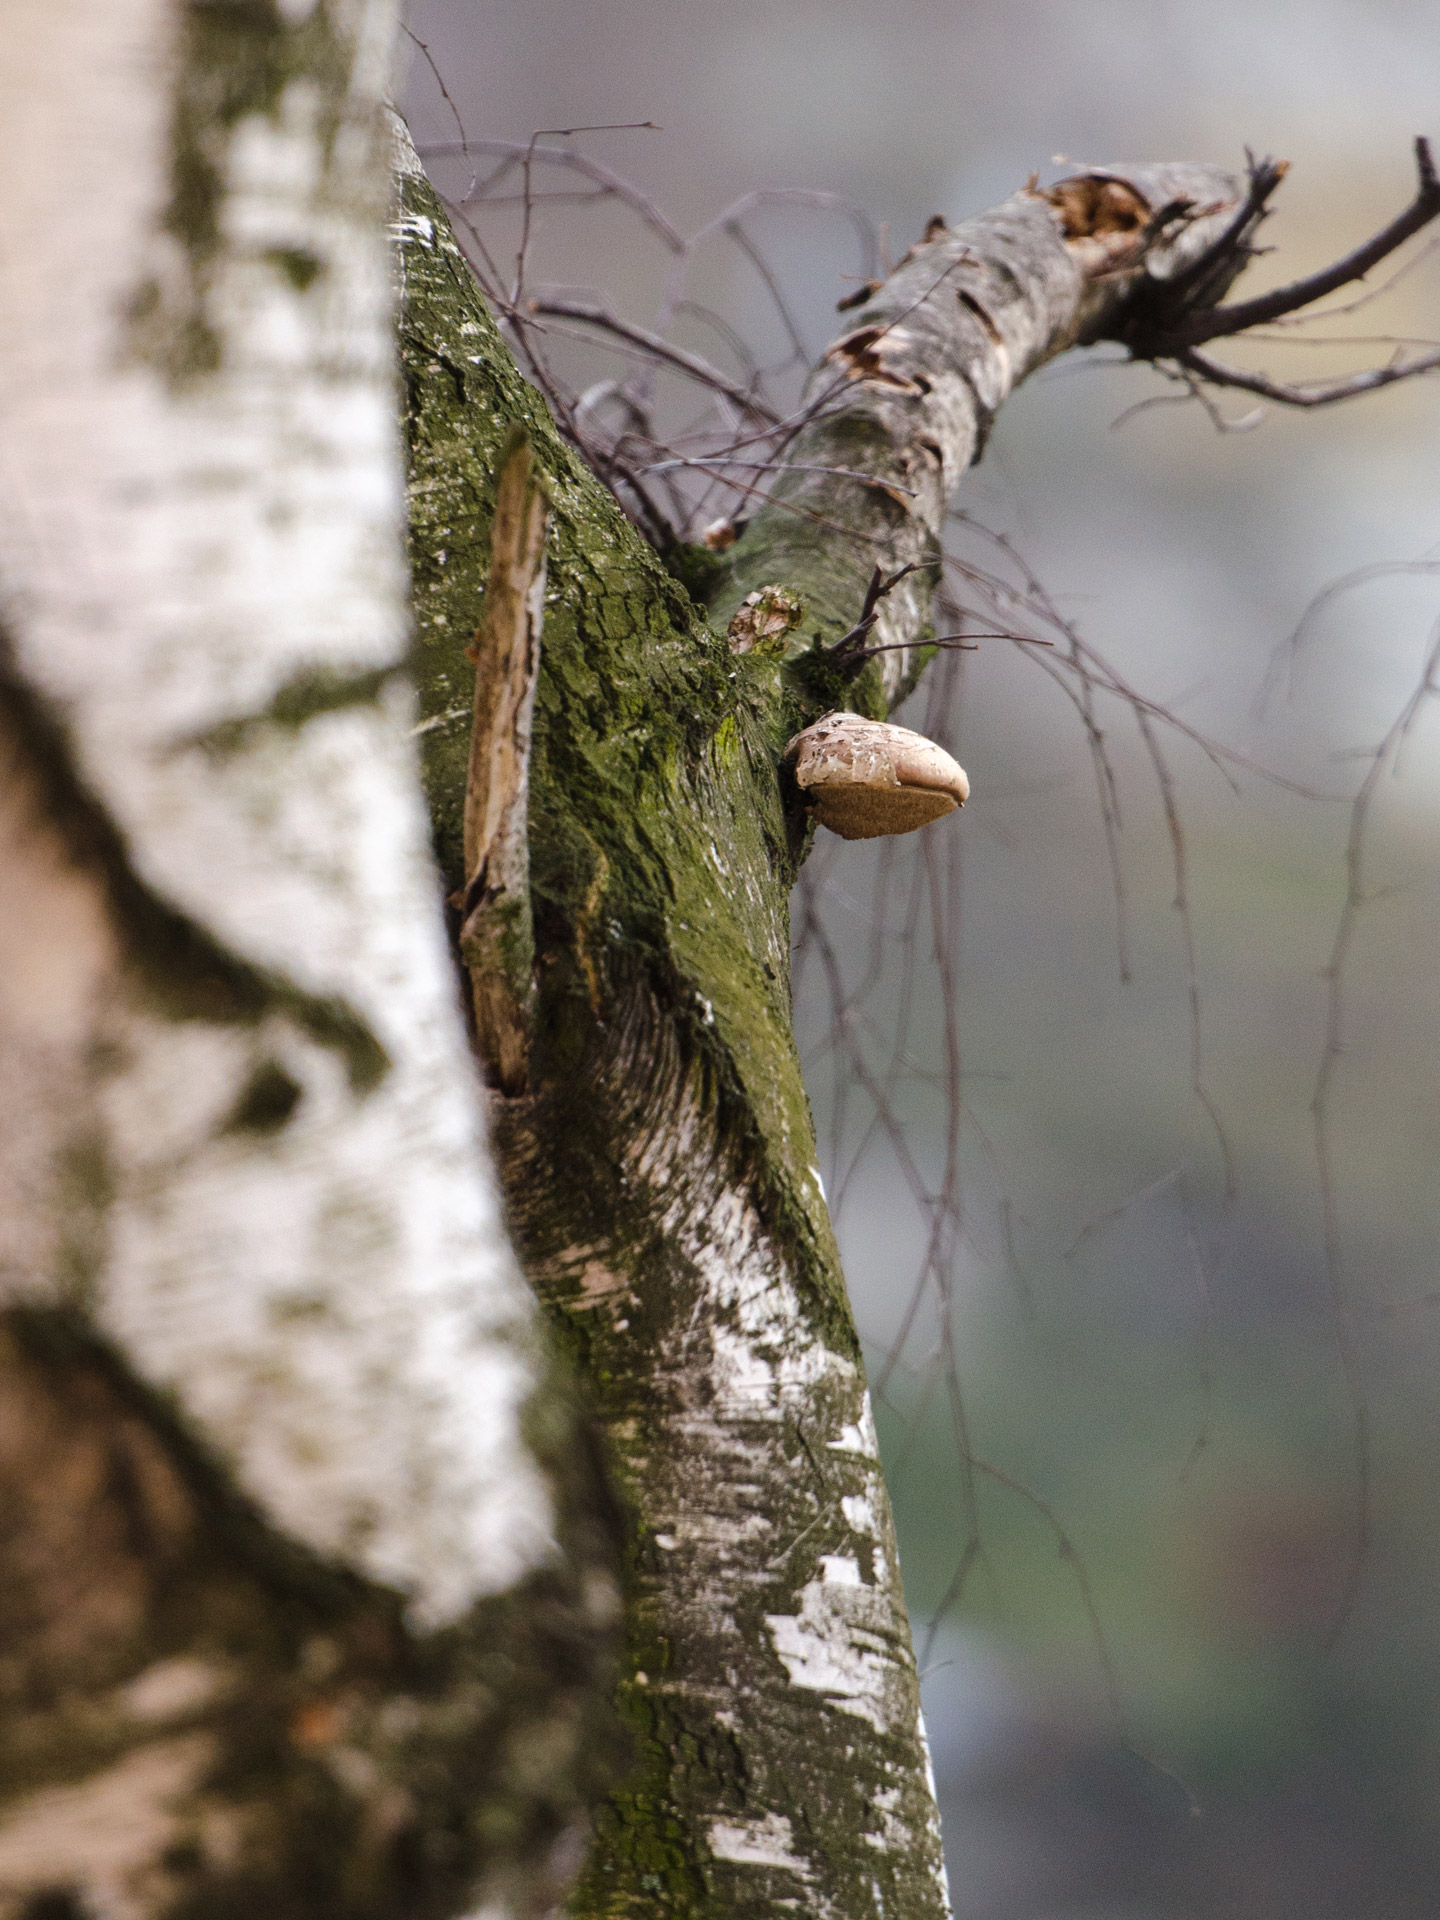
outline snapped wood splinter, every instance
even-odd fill
[[[785,753],[819,823],[849,840],[910,832],[962,806],[970,794],[968,778],[957,762],[941,747],[910,729],[837,710],[823,717],[789,741]]]

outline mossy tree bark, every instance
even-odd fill
[[[773,661],[733,655],[567,447],[507,356],[429,186],[413,161],[401,180],[402,348],[411,455],[412,554],[427,772],[440,859],[453,889],[463,886],[462,816],[474,672],[465,651],[480,617],[499,453],[519,421],[547,478],[552,526],[530,773],[530,874],[537,976],[526,1093],[494,1100],[495,1141],[521,1256],[591,1390],[628,1524],[628,1649],[621,1704],[637,1748],[632,1772],[602,1805],[576,1911],[756,1914],[784,1906],[849,1915],[944,1912],[943,1867],[897,1559],[856,1340],[816,1172],[813,1130],[790,1032],[786,899],[805,832],[775,774],[793,706]]]
[[[717,619],[764,585],[800,594],[807,611],[783,661],[728,646],[558,437],[542,403],[517,375],[409,145],[402,141],[400,241],[412,539],[427,777],[440,860],[458,899],[472,671],[465,650],[480,621],[500,450],[522,425],[546,479],[552,518],[530,777],[529,885],[536,966],[526,1085],[495,1089],[495,1140],[521,1257],[592,1394],[626,1516],[628,1652],[620,1699],[638,1750],[632,1772],[602,1805],[574,1910],[581,1915],[941,1915],[947,1895],[908,1624],[858,1346],[823,1198],[789,1018],[787,900],[810,830],[781,753],[790,733],[837,704],[883,715],[923,663],[928,584],[915,572],[884,603],[874,642],[891,647],[854,673],[829,651],[855,620],[870,572],[932,557],[947,502],[1012,383],[1070,343],[1116,332],[1168,290],[1213,299],[1243,261],[1235,180],[1208,168],[1160,167],[1093,175],[926,237],[815,374],[813,420],[790,451],[794,465],[719,570]]]
[[[0,209],[0,418],[0,1316],[0,1916],[380,1916],[546,1912],[573,1871],[608,1742],[604,1643],[619,1603],[601,1488],[502,1229],[415,776],[388,243],[389,141],[381,116],[396,21],[385,0],[23,0],[8,10],[0,103],[13,175]]]

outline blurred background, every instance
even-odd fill
[[[1093,712],[1115,772],[1129,980],[1117,959],[1117,905],[1090,743],[1074,707],[1027,649],[994,640],[935,669],[903,718],[952,740],[974,784],[966,814],[882,851],[832,841],[816,852],[798,907],[797,1017],[895,1497],[960,1920],[1385,1920],[1440,1911],[1440,704],[1420,701],[1357,817],[1351,802],[1423,681],[1440,605],[1440,378],[1304,415],[1219,395],[1226,433],[1194,402],[1129,409],[1176,390],[1105,348],[1056,362],[1013,396],[966,491],[956,553],[1014,572],[1003,536],[1073,627],[1142,695],[1268,773],[1216,766],[1190,735],[1156,724],[1182,830],[1195,996],[1162,788],[1132,711],[1102,691]],[[817,188],[854,202],[897,257],[937,211],[953,220],[1086,161],[1185,157],[1242,167],[1246,143],[1293,163],[1246,293],[1316,267],[1380,226],[1411,197],[1415,133],[1440,134],[1440,54],[1432,6],[1393,0],[1188,4],[1133,0],[787,0],[412,0],[406,108],[421,146],[530,139],[538,130],[652,120],[663,130],[586,133],[573,146],[636,185],[682,236],[756,189]],[[752,251],[761,249],[811,356],[839,330],[833,306],[868,270],[862,229],[840,209],[774,200],[694,251],[669,336],[733,374],[795,352]],[[536,205],[525,280],[652,326],[672,256],[657,228],[614,195]],[[1383,298],[1330,324],[1331,347],[1284,340],[1235,353],[1292,380],[1386,360],[1394,343],[1440,333],[1440,258],[1412,242],[1413,267]],[[572,328],[545,349],[575,391],[632,367]],[[474,221],[497,261],[515,256],[520,206],[498,203]],[[436,152],[436,181],[461,200],[496,160]],[[1313,1096],[1325,1062],[1328,1183],[1318,1161]],[[585,182],[541,167],[534,190],[575,193]],[[679,431],[694,396],[657,392]],[[1336,1030],[1330,1028],[1336,935],[1343,933]]]

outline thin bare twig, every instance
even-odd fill
[[[1201,1025],[1201,1001],[1193,922],[1188,891],[1187,852],[1173,774],[1161,748],[1149,713],[1136,712],[1137,725],[1155,773],[1170,842],[1175,889],[1173,904],[1180,921],[1186,969],[1190,1032],[1190,1078],[1192,1094],[1211,1124],[1220,1153],[1224,1180],[1224,1201],[1227,1206],[1233,1202],[1236,1185],[1234,1158],[1220,1111],[1205,1082]]]
[[[1184,1169],[1176,1167],[1114,1207],[1110,1208],[1087,1223],[1065,1251],[1063,1258],[1072,1260],[1084,1245],[1130,1213],[1139,1204],[1179,1182]]]
[[[1270,376],[1229,367],[1194,349],[1185,349],[1176,355],[1177,364],[1212,385],[1241,389],[1285,405],[1300,408],[1314,408],[1349,399],[1440,368],[1440,350],[1405,360],[1394,359],[1384,367],[1368,369],[1336,380],[1299,384],[1279,382]]]
[[[1367,898],[1364,880],[1365,845],[1371,807],[1383,771],[1398,753],[1426,701],[1440,693],[1440,629],[1433,632],[1421,678],[1376,749],[1353,801],[1345,853],[1346,891],[1327,967],[1325,1037],[1311,1104],[1315,1154],[1321,1205],[1325,1271],[1334,1335],[1351,1417],[1356,1499],[1356,1511],[1349,1564],[1327,1643],[1333,1645],[1350,1617],[1363,1580],[1371,1538],[1371,1455],[1368,1406],[1365,1397],[1341,1242],[1331,1108],[1334,1083],[1342,1057],[1345,972],[1359,916]]]
[[[1227,227],[1203,255],[1157,290],[1167,312],[1177,313],[1205,302],[1207,292],[1224,290],[1239,269],[1255,252],[1250,238],[1269,213],[1268,202],[1288,172],[1289,163],[1268,157],[1258,161],[1247,147],[1247,191]]]
[[[427,44],[416,35],[409,25],[402,21],[401,29],[421,54],[454,120],[459,136],[459,150],[468,161],[471,157],[471,149],[466,129],[458,108],[448,89],[444,77]]]
[[[1352,570],[1329,583],[1309,601],[1292,631],[1274,648],[1256,702],[1256,714],[1263,713],[1274,695],[1280,677],[1288,668],[1292,692],[1296,660],[1309,632],[1320,615],[1340,596],[1379,579],[1402,575],[1435,575],[1440,572],[1440,557],[1413,561],[1389,561],[1369,564]]]
[[[1214,1414],[1215,1384],[1214,1355],[1216,1314],[1213,1295],[1204,1261],[1194,1229],[1187,1222],[1185,1238],[1192,1262],[1197,1292],[1201,1305],[1201,1336],[1198,1359],[1199,1382],[1201,1391],[1201,1414],[1194,1440],[1178,1475],[1179,1484],[1185,1485],[1210,1443]]]
[[[623,319],[592,303],[545,297],[530,300],[529,311],[538,315],[582,321],[644,350],[646,354],[673,367],[732,400],[737,406],[773,427],[779,424],[779,416],[750,390],[733,382],[709,363],[644,328]]]
[[[1354,298],[1334,307],[1312,312],[1277,317],[1273,324],[1281,328],[1292,329],[1304,324],[1321,323],[1360,311],[1388,293],[1440,249],[1440,241],[1432,239],[1380,283]]]
[[[1193,347],[1216,338],[1230,336],[1288,315],[1365,276],[1369,270],[1440,214],[1440,186],[1428,141],[1422,135],[1414,141],[1418,181],[1416,195],[1409,206],[1377,234],[1329,267],[1252,300],[1202,311],[1172,323],[1175,343]]]

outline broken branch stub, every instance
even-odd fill
[[[732,652],[783,655],[787,648],[788,637],[804,618],[805,606],[800,597],[783,586],[775,585],[756,590],[748,595],[729,623],[727,635]]]
[[[969,795],[969,778],[945,749],[910,729],[836,710],[790,740],[785,756],[819,823],[848,840],[907,833],[962,807]]]
[[[545,586],[546,501],[536,482],[529,439],[519,436],[502,461],[493,523],[491,565],[482,615],[473,646],[476,680],[464,812],[464,856],[467,879],[461,900],[460,951],[470,977],[479,1050],[494,1084],[509,1095],[524,1092],[528,1075],[529,1010],[533,994],[534,953],[529,890],[528,829],[529,758]]]

